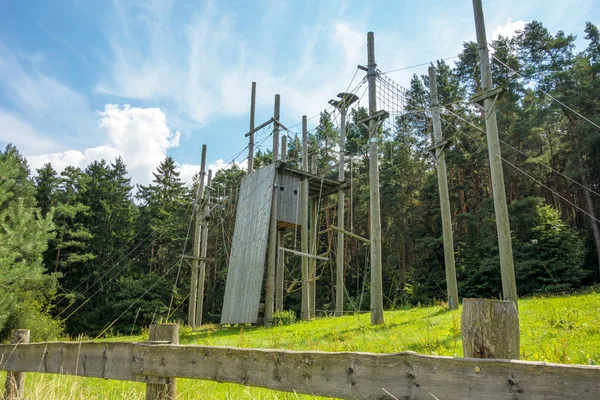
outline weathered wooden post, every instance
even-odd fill
[[[305,254],[309,254],[309,188],[308,177],[301,180],[301,251]],[[302,290],[301,317],[304,321],[310,319],[310,298],[309,273],[311,260],[306,256],[302,256],[301,274],[302,276]],[[307,118],[307,115],[302,115],[302,170],[307,173],[309,169]]]
[[[318,208],[320,199],[310,199],[310,254],[316,257],[318,249],[317,237],[318,231]],[[315,318],[316,312],[316,266],[317,258],[311,258],[309,262],[309,272],[308,276],[309,288],[309,318]],[[317,153],[313,154],[311,158],[311,174],[317,175],[318,171],[317,160],[318,162],[318,150]]]
[[[268,327],[272,326],[272,322],[274,309],[275,285],[275,274],[277,259],[277,241],[278,237],[277,232],[277,218],[278,196],[274,194],[272,198],[270,223],[269,230],[269,242],[266,281],[265,288],[265,302],[264,325]],[[280,126],[279,122],[280,116],[280,95],[276,93],[274,101],[273,132],[273,143],[272,156],[273,163],[279,162],[279,134]],[[275,192],[275,187],[271,189]]]
[[[24,386],[25,373],[21,372],[17,372],[7,371],[5,384],[4,399],[7,400],[16,400],[24,398],[23,394]],[[29,343],[30,339],[30,330],[26,329],[19,329],[14,331],[10,342],[16,346]]]
[[[150,326],[148,343],[153,344],[179,344],[178,332],[179,326],[178,324],[154,324]],[[175,400],[177,396],[176,378],[166,378],[167,384],[148,383],[146,386],[146,400]]]
[[[498,243],[503,294],[503,300],[513,300],[516,305],[518,301],[509,219],[506,197],[496,113],[496,101],[502,89],[493,87],[493,84],[482,4],[482,0],[473,0],[478,52],[478,63],[480,67],[482,94],[471,99],[471,103],[477,104],[484,109],[489,159],[489,166],[490,170],[498,239]]]
[[[201,227],[202,231],[201,236],[201,243],[200,258],[201,258],[198,269],[198,281],[197,283],[198,287],[196,291],[195,324],[198,327],[202,325],[203,306],[204,294],[204,289],[206,277],[206,262],[208,242],[208,235],[209,229],[208,225],[209,221],[210,208],[209,201],[210,203],[211,194],[212,170],[208,170],[207,186],[204,188],[205,192],[202,197],[204,201],[204,215],[202,216]]]
[[[278,250],[277,265],[275,275],[275,311],[283,311],[284,284],[285,264],[285,255],[283,251]],[[281,138],[281,161],[286,162],[287,160],[287,136],[283,135]],[[285,241],[285,232],[282,230],[278,232],[278,242],[277,247],[278,249],[284,247]]]
[[[445,151],[448,141],[444,141],[442,131],[435,69],[432,64],[428,70],[431,101],[433,129],[434,133],[434,142],[431,148],[434,153],[438,175],[437,173],[440,202],[440,210],[442,222],[443,243],[446,278],[448,306],[451,310],[458,309],[459,303],[454,253],[452,225],[445,156]]]
[[[378,122],[374,117],[369,120],[369,172],[370,194],[370,235],[371,243],[370,248],[371,270],[371,323],[375,325],[384,323],[383,302],[382,265],[382,250],[380,204],[379,159],[379,145]],[[368,80],[369,112],[370,117],[373,117],[376,112],[377,101],[376,90],[377,66],[375,62],[374,32],[368,32],[367,38],[368,58],[368,69],[367,76]]]
[[[520,359],[520,341],[518,312],[514,302],[488,299],[472,298],[463,300],[461,327],[464,357],[474,358]]]
[[[248,159],[248,164],[247,173],[249,174],[253,172],[254,147],[254,139],[255,119],[255,114],[256,92],[256,82],[252,82],[251,97],[250,122],[249,130]]]
[[[191,266],[191,273],[190,292],[188,310],[188,325],[193,328],[196,327],[196,319],[197,293],[198,283],[199,259],[201,252],[202,215],[201,205],[204,194],[204,182],[206,158],[206,145],[202,145],[201,162],[201,167],[200,174],[198,178],[198,186],[196,195],[195,214],[195,222],[193,248],[193,256]]]

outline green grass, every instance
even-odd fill
[[[357,351],[385,353],[411,350],[423,354],[463,357],[460,333],[460,311],[448,311],[440,306],[385,312],[384,326],[371,326],[369,314],[347,316],[339,318],[325,318],[269,329],[258,327],[237,327],[219,330],[214,326],[208,326],[196,331],[181,327],[179,343],[250,348],[267,348],[296,350]],[[525,360],[580,364],[600,364],[600,294],[595,291],[587,294],[524,299],[519,302],[521,334],[521,358]],[[27,374],[26,386],[29,393],[28,398],[61,399],[143,399],[145,388],[143,384],[96,379],[37,374]],[[219,384],[204,381],[180,379],[178,385],[181,399],[306,399],[315,397],[283,393],[229,384]],[[145,336],[105,339],[115,341],[145,341]]]

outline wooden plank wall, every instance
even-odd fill
[[[221,324],[256,323],[258,319],[259,306],[263,280],[267,246],[271,206],[275,176],[275,164],[270,164],[243,178],[240,189],[232,245],[221,318]]]
[[[277,218],[279,226],[290,228],[300,224],[300,206],[299,202],[300,194],[300,180],[298,177],[283,173],[277,173],[276,178],[278,202]]]
[[[283,391],[349,399],[390,399],[390,394],[399,399],[483,399],[487,400],[542,399],[597,399],[600,379],[600,366],[564,365],[509,360],[457,358],[419,355],[411,352],[390,354],[306,352],[222,347],[168,345],[155,345],[140,343],[55,342],[18,345],[0,345],[0,370],[64,374],[143,382],[165,383],[165,377],[199,379],[234,383]]]

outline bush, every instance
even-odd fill
[[[290,310],[286,310],[282,311],[276,311],[273,315],[273,322],[274,326],[277,326],[290,325],[296,322],[296,315],[294,311]]]

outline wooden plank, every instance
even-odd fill
[[[36,372],[58,374],[64,374],[111,379],[135,381],[144,381],[143,377],[137,379],[134,371],[140,371],[141,366],[134,356],[135,347],[130,343],[55,342],[51,343],[37,343],[16,346],[8,345],[0,345],[0,357],[3,361],[1,370],[12,370],[26,372]]]
[[[389,398],[387,392],[400,399],[481,399],[486,400],[531,399],[597,399],[597,383],[600,379],[600,366],[564,365],[513,360],[471,359],[419,355],[411,352],[390,354],[306,352],[202,346],[150,345],[139,343],[96,343],[58,342],[21,345],[0,345],[2,369],[25,372],[46,372],[121,380],[152,381],[161,377],[200,379],[241,384],[297,393],[354,399]]]
[[[291,226],[293,227],[301,223],[299,213],[300,215],[299,197],[300,199],[300,180],[298,177],[283,173],[278,173],[276,176],[276,191],[278,199],[277,219],[280,226]]]
[[[270,164],[243,178],[240,188],[230,260],[227,277],[221,320],[221,324],[254,323],[258,322],[258,309],[260,301],[266,256],[270,217],[271,205],[276,164]]]
[[[333,231],[341,232],[348,236],[364,242],[370,244],[370,239],[365,238],[353,233],[341,228],[334,225],[330,225],[328,229],[335,230]]]
[[[330,259],[326,257],[323,257],[318,255],[314,255],[307,253],[305,253],[298,251],[282,247],[279,247],[279,250],[286,252],[287,252],[300,256],[306,257],[323,261],[330,261]]]

